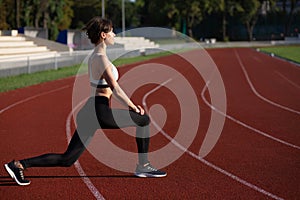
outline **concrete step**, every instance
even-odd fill
[[[142,41],[147,40],[143,37],[115,37],[115,40],[122,41]]]
[[[147,48],[158,48],[159,46],[160,45],[156,44],[148,39],[146,39],[143,37],[116,37],[115,39],[115,43],[124,45],[125,50],[135,50],[140,49],[138,50],[143,50]]]
[[[136,43],[140,44],[143,43],[147,43],[151,40],[146,39],[142,37],[116,37],[115,40],[116,43],[123,44],[132,43]]]
[[[42,46],[34,46],[32,47],[26,47],[10,48],[1,48],[0,51],[0,55],[9,55],[14,54],[35,53],[49,51],[47,48],[48,47]]]
[[[25,37],[19,36],[0,36],[0,42],[5,41],[11,41],[9,42],[18,41],[25,41],[26,40]]]
[[[18,41],[14,42],[8,41],[0,41],[0,48],[12,48],[23,47],[27,47],[36,46],[33,41]]]
[[[30,60],[37,60],[41,59],[50,58],[58,57],[61,55],[58,52],[54,51],[48,51],[46,52],[39,52],[26,54],[10,55],[0,55],[0,63],[11,62],[23,61],[27,61],[29,57]]]
[[[153,44],[142,44],[144,45],[136,44],[128,44],[124,46],[125,50],[134,49],[140,49],[155,48],[159,48],[159,45]]]

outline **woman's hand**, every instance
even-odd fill
[[[137,106],[140,112],[138,112],[142,115],[146,114],[145,113],[145,110],[139,105]]]
[[[133,110],[135,112],[140,114],[143,115],[145,114],[145,110],[139,105],[136,105],[138,106],[134,106],[134,107],[130,109]]]

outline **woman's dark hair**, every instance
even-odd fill
[[[101,37],[100,36],[101,32],[103,32],[107,33],[111,31],[113,26],[111,20],[105,19],[97,16],[93,18],[81,29],[87,32],[86,33],[91,42],[91,43],[95,44],[98,43]]]

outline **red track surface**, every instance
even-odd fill
[[[188,67],[183,70],[184,62],[175,56],[156,59],[150,62],[162,63],[181,71],[189,80],[197,93],[201,114],[201,119],[198,134],[190,147],[177,161],[164,168],[168,173],[167,178],[155,179],[146,179],[136,178],[129,174],[112,169],[99,162],[87,151],[78,159],[86,175],[85,177],[80,176],[74,166],[67,168],[32,168],[25,171],[26,177],[32,181],[31,186],[21,187],[16,185],[8,176],[3,167],[0,170],[0,199],[93,199],[98,192],[106,199],[273,199],[297,199],[300,195],[299,181],[300,177],[300,138],[299,134],[300,126],[300,68],[292,64],[257,52],[252,49],[240,48],[242,49],[213,49],[208,51],[216,64],[222,76],[226,90],[227,100],[227,118],[220,138],[214,149],[204,159],[192,157],[191,154],[198,155],[199,149],[208,127],[211,109],[203,100],[201,93],[205,85],[202,79],[194,75],[193,69]],[[67,118],[72,109],[71,103],[74,77],[46,83],[0,94],[0,132],[1,138],[0,145],[1,155],[0,160],[2,164],[14,159],[20,159],[38,155],[49,152],[63,152],[67,146],[66,133],[66,124]],[[178,116],[176,105],[171,98],[162,98],[163,95],[172,95],[162,89],[149,97],[150,102],[162,103],[170,114],[163,130],[173,137],[177,129],[178,119],[171,116]],[[135,143],[133,138],[115,130],[107,132],[107,136],[115,143],[125,149],[135,152]],[[156,150],[170,142],[161,134],[156,134],[151,141],[151,151]],[[134,96],[135,102],[141,102],[143,96],[154,87],[150,86],[141,89]],[[89,189],[83,180],[90,181],[94,187],[94,193]],[[119,69],[123,74],[135,65]],[[205,98],[210,97],[206,91]],[[74,130],[74,124],[70,129]]]

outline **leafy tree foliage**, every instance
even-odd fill
[[[211,0],[210,2],[209,0],[208,13],[214,12],[219,13],[220,13],[222,18],[221,20],[222,22],[222,38],[224,41],[228,41],[229,39],[227,35],[227,17],[230,16],[234,16],[235,13],[243,11],[241,6],[240,3],[235,0]]]
[[[0,0],[0,5],[1,9],[0,16],[0,29],[4,29],[4,30],[9,28],[9,26],[6,20],[7,10],[7,2],[3,0]]]
[[[39,28],[41,27],[49,30],[50,39],[55,40],[58,34],[59,30],[61,30],[69,27],[73,16],[73,12],[72,8],[73,2],[72,0],[59,0],[61,1],[53,0],[23,0],[25,1],[17,0],[13,1],[9,0],[1,0],[0,4],[1,6],[1,12],[0,16],[1,18],[0,29],[7,29],[20,28],[20,26],[26,27],[24,26]]]
[[[256,26],[260,19],[269,14],[269,11],[273,11],[273,15],[281,15],[280,21],[285,23],[280,25],[284,28],[285,35],[289,35],[296,17],[300,15],[298,6],[300,0],[202,0],[125,0],[125,23],[127,28],[142,26],[157,26],[174,28],[192,37],[196,34],[195,27],[206,21],[212,21],[217,22],[218,34],[222,32],[221,37],[225,41],[229,39],[228,33],[230,33],[231,23],[243,24],[247,31],[249,41],[253,40],[253,33]],[[15,29],[21,27],[28,26],[37,28],[41,27],[49,30],[50,39],[55,40],[57,35],[60,30],[69,29],[81,29],[87,21],[97,15],[102,16],[102,0],[9,0],[0,0],[0,29]],[[122,0],[105,0],[105,17],[112,19],[115,29],[120,30],[122,26]],[[276,2],[282,2],[282,9],[273,9]],[[210,26],[212,24],[206,23]],[[209,18],[216,17],[213,19]]]
[[[282,3],[282,8],[283,16],[285,20],[284,34],[286,35],[290,35],[290,31],[293,19],[293,15],[295,14],[296,7],[298,2],[300,1],[298,0],[283,0]],[[290,5],[290,9],[288,13],[288,10],[287,12],[286,5],[289,1]],[[299,9],[298,12],[300,12]]]

